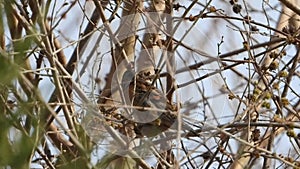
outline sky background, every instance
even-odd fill
[[[201,81],[180,89],[176,93],[178,96],[178,101],[184,105],[188,103],[202,102],[203,96],[209,99],[210,106],[199,104],[199,107],[190,112],[190,118],[201,121],[206,117],[208,123],[217,125],[226,123],[232,120],[232,116],[237,112],[242,112],[244,107],[237,108],[239,105],[237,100],[228,100],[228,93],[223,93],[221,90],[224,85],[224,80],[236,93],[241,95],[245,88],[245,81],[241,81],[239,77],[234,74],[230,71],[223,71],[222,74],[217,74]],[[230,20],[236,27],[235,27],[227,21],[220,19],[213,19],[209,18],[201,19],[196,23],[178,18],[184,13],[184,8],[174,12],[174,16],[177,17],[175,24],[181,21],[180,25],[174,37],[179,40],[192,25],[194,26],[182,42],[190,47],[196,49],[213,57],[217,58],[218,52],[218,44],[223,38],[223,42],[219,49],[222,54],[242,48],[243,48],[243,39],[238,29],[246,31],[248,26],[239,21]],[[103,38],[99,41],[97,40],[102,31],[98,31],[93,34],[87,46],[87,50],[82,55],[78,65],[78,69],[74,76],[76,78],[88,57],[92,57],[84,73],[78,81],[84,90],[92,98],[96,99],[99,92],[104,85],[104,75],[109,71],[111,59],[111,46],[109,38],[106,31]],[[78,2],[60,23],[54,31],[62,46],[65,47],[64,52],[66,56],[71,56],[76,46],[69,44],[77,41],[87,23],[86,16],[90,17],[91,13],[94,9],[94,5],[93,1],[85,1],[81,0],[81,7]],[[246,1],[252,20],[266,25],[268,20],[270,27],[275,27],[279,14],[280,7],[277,2],[272,1],[267,4],[262,1]],[[192,64],[207,60],[207,57],[195,52],[179,47],[175,53],[177,69],[179,69]],[[220,69],[220,63],[214,62],[201,67],[196,71],[178,74],[175,77],[178,84],[189,81]],[[226,1],[212,1],[211,5],[215,6],[222,13],[229,16],[240,17],[240,14],[235,14],[232,10],[231,5]],[[252,34],[252,37],[258,42],[267,42],[270,38],[270,31],[259,26],[260,33]],[[54,87],[49,79],[44,79],[40,85],[41,91],[46,100]],[[50,9],[59,19],[63,12],[67,9],[67,6],[62,7],[63,1],[55,1],[56,3],[51,3]],[[204,8],[197,4],[187,15],[197,15]],[[247,75],[250,67],[246,64],[235,67],[240,72]],[[241,60],[248,57],[247,53],[242,53],[230,58]],[[116,18],[111,24],[113,31],[117,30],[120,19]],[[192,1],[175,1],[187,7]],[[293,47],[288,47],[289,52],[287,57],[293,56],[294,51]],[[103,83],[95,84],[94,80],[96,77],[101,79]],[[95,162],[102,153],[100,150],[93,160]],[[263,47],[254,52],[258,53],[265,50]],[[242,17],[247,15],[246,11],[242,9]],[[208,146],[210,142],[214,145],[214,140],[208,140]],[[263,8],[267,12],[267,16],[262,12]],[[140,48],[137,48],[136,54],[140,53]],[[284,146],[278,148],[285,152]],[[277,140],[283,142],[288,140]],[[110,14],[111,13],[107,13],[107,18]],[[84,13],[81,11],[84,7]],[[77,112],[80,113],[80,107]],[[240,3],[246,2],[242,0]],[[98,25],[102,25],[101,21]]]

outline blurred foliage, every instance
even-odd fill
[[[126,124],[129,120],[120,115],[124,108],[121,104],[117,106],[106,105],[110,110],[102,109],[96,112],[103,114],[95,119],[93,112],[85,112],[83,103],[76,103],[77,95],[84,95],[86,100],[96,104],[105,83],[111,81],[105,72],[109,69],[107,62],[114,59],[105,56],[114,55],[116,46],[111,45],[119,38],[113,36],[119,34],[114,30],[122,30],[122,24],[117,28],[112,21],[119,22],[122,8],[130,3],[122,1],[33,1],[0,0],[0,168],[18,169],[37,168],[84,169],[88,168],[127,169],[139,168],[140,162],[136,159],[103,152],[118,147],[132,149],[127,145],[111,145],[117,142],[98,144],[100,141],[119,138],[103,128],[103,121],[111,127],[117,127],[112,123],[117,122],[119,127],[127,131]],[[171,146],[182,156],[170,161],[189,168],[200,168],[207,164],[206,168],[211,168],[215,165],[225,169],[234,161],[237,155],[251,157],[249,168],[254,167],[263,156],[265,161],[273,159],[281,166],[293,166],[287,162],[297,164],[296,160],[285,160],[299,157],[299,134],[298,116],[300,102],[299,95],[299,56],[294,56],[290,48],[300,44],[299,30],[289,29],[276,31],[283,37],[273,41],[273,33],[277,18],[273,17],[273,13],[279,13],[278,4],[262,4],[264,11],[241,1],[202,1],[182,1],[173,4],[174,12],[174,37],[168,37],[172,34],[151,35],[151,45],[143,42],[145,28],[138,28],[140,32],[136,34],[137,46],[167,47],[168,41],[173,45],[177,66],[176,75],[183,77],[174,90],[182,91],[182,100],[176,100],[184,115],[192,117],[184,119],[201,133],[200,137],[178,139],[178,145]],[[139,158],[152,167],[158,165],[162,159],[154,144],[151,148],[147,147],[149,154],[153,155],[153,159]],[[279,144],[273,141],[283,139],[282,133],[286,130],[290,140],[288,149],[284,150],[276,149]],[[164,77],[165,66],[157,67],[157,80],[161,80],[157,89],[164,89]],[[234,150],[245,143],[257,146],[247,149],[247,154],[238,154]],[[100,10],[93,7],[102,2],[106,17],[106,24],[100,21]],[[271,52],[271,63],[266,67],[260,65],[261,60]],[[141,10],[140,14],[151,10],[151,2],[160,3],[173,1],[149,1],[145,11]],[[87,130],[92,130],[100,137],[90,138]],[[72,92],[76,82],[82,91]],[[194,33],[195,27],[203,32],[204,36]],[[248,132],[246,140],[241,137],[241,132]],[[261,17],[269,20],[268,25],[260,21]],[[209,131],[202,131],[204,124],[208,124]],[[213,155],[205,159],[203,151]],[[84,66],[96,68],[91,73]],[[143,53],[134,46],[131,51]],[[75,82],[69,79],[77,76],[79,80]],[[268,52],[268,46],[278,45]],[[86,129],[81,123],[91,124]],[[164,58],[154,58],[163,63]],[[81,60],[79,54],[87,56]],[[128,142],[137,141],[131,137]],[[69,37],[72,33],[80,36]],[[267,78],[264,85],[259,83]],[[210,56],[206,51],[215,54]],[[279,49],[283,52],[273,52]],[[284,154],[279,157],[275,154]],[[165,63],[157,65],[170,65]],[[111,31],[109,26],[114,27]],[[70,53],[70,48],[74,53]]]
[[[114,169],[133,169],[137,168],[136,166],[136,162],[132,159],[133,158],[120,156],[113,154],[111,154],[107,153],[96,166],[97,168]]]
[[[4,55],[0,54],[0,78],[0,84],[5,85],[11,84],[13,80],[17,77],[18,73],[18,67],[16,65],[12,64],[10,60],[6,57]]]

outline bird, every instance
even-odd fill
[[[171,128],[176,129],[178,128],[178,124],[177,107],[173,104],[166,98],[165,94],[153,85],[153,77],[149,76],[149,74],[141,73],[135,74],[135,71],[128,69],[123,75],[121,83],[123,89],[125,94],[128,95],[126,103],[127,104],[139,107],[142,107],[139,109],[134,109],[133,113],[135,124],[134,130],[138,138],[143,136],[152,137],[157,135]],[[183,123],[182,128],[184,130],[191,130],[193,129],[189,126]],[[142,109],[146,107],[150,109],[153,108],[153,110],[148,110]],[[163,111],[156,111],[161,110]]]

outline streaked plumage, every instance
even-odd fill
[[[128,95],[128,99],[126,104],[133,104],[133,106],[147,107],[156,109],[165,110],[165,112],[155,111],[136,110],[134,113],[139,115],[137,118],[145,119],[145,121],[138,120],[136,123],[135,132],[138,137],[145,136],[154,136],[163,132],[170,128],[176,129],[178,127],[177,123],[176,106],[170,103],[163,93],[160,90],[153,86],[150,78],[140,74],[135,75],[133,71],[127,70],[124,74],[122,80],[122,87],[125,92],[123,93]],[[190,126],[184,125],[181,127],[185,130],[191,130]],[[149,121],[146,119],[152,119]]]

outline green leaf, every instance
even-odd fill
[[[10,143],[8,139],[8,130],[10,126],[8,122],[8,121],[3,114],[0,117],[0,126],[1,130],[0,135],[0,151],[1,149],[0,158],[0,166],[6,166],[11,160],[12,149],[12,145]]]
[[[12,80],[16,78],[18,74],[18,67],[11,63],[7,58],[0,54],[0,83],[6,85],[6,84],[10,84]]]
[[[96,168],[116,169],[135,169],[136,167],[136,162],[132,158],[124,156],[120,156],[112,154],[106,154],[96,166]]]

